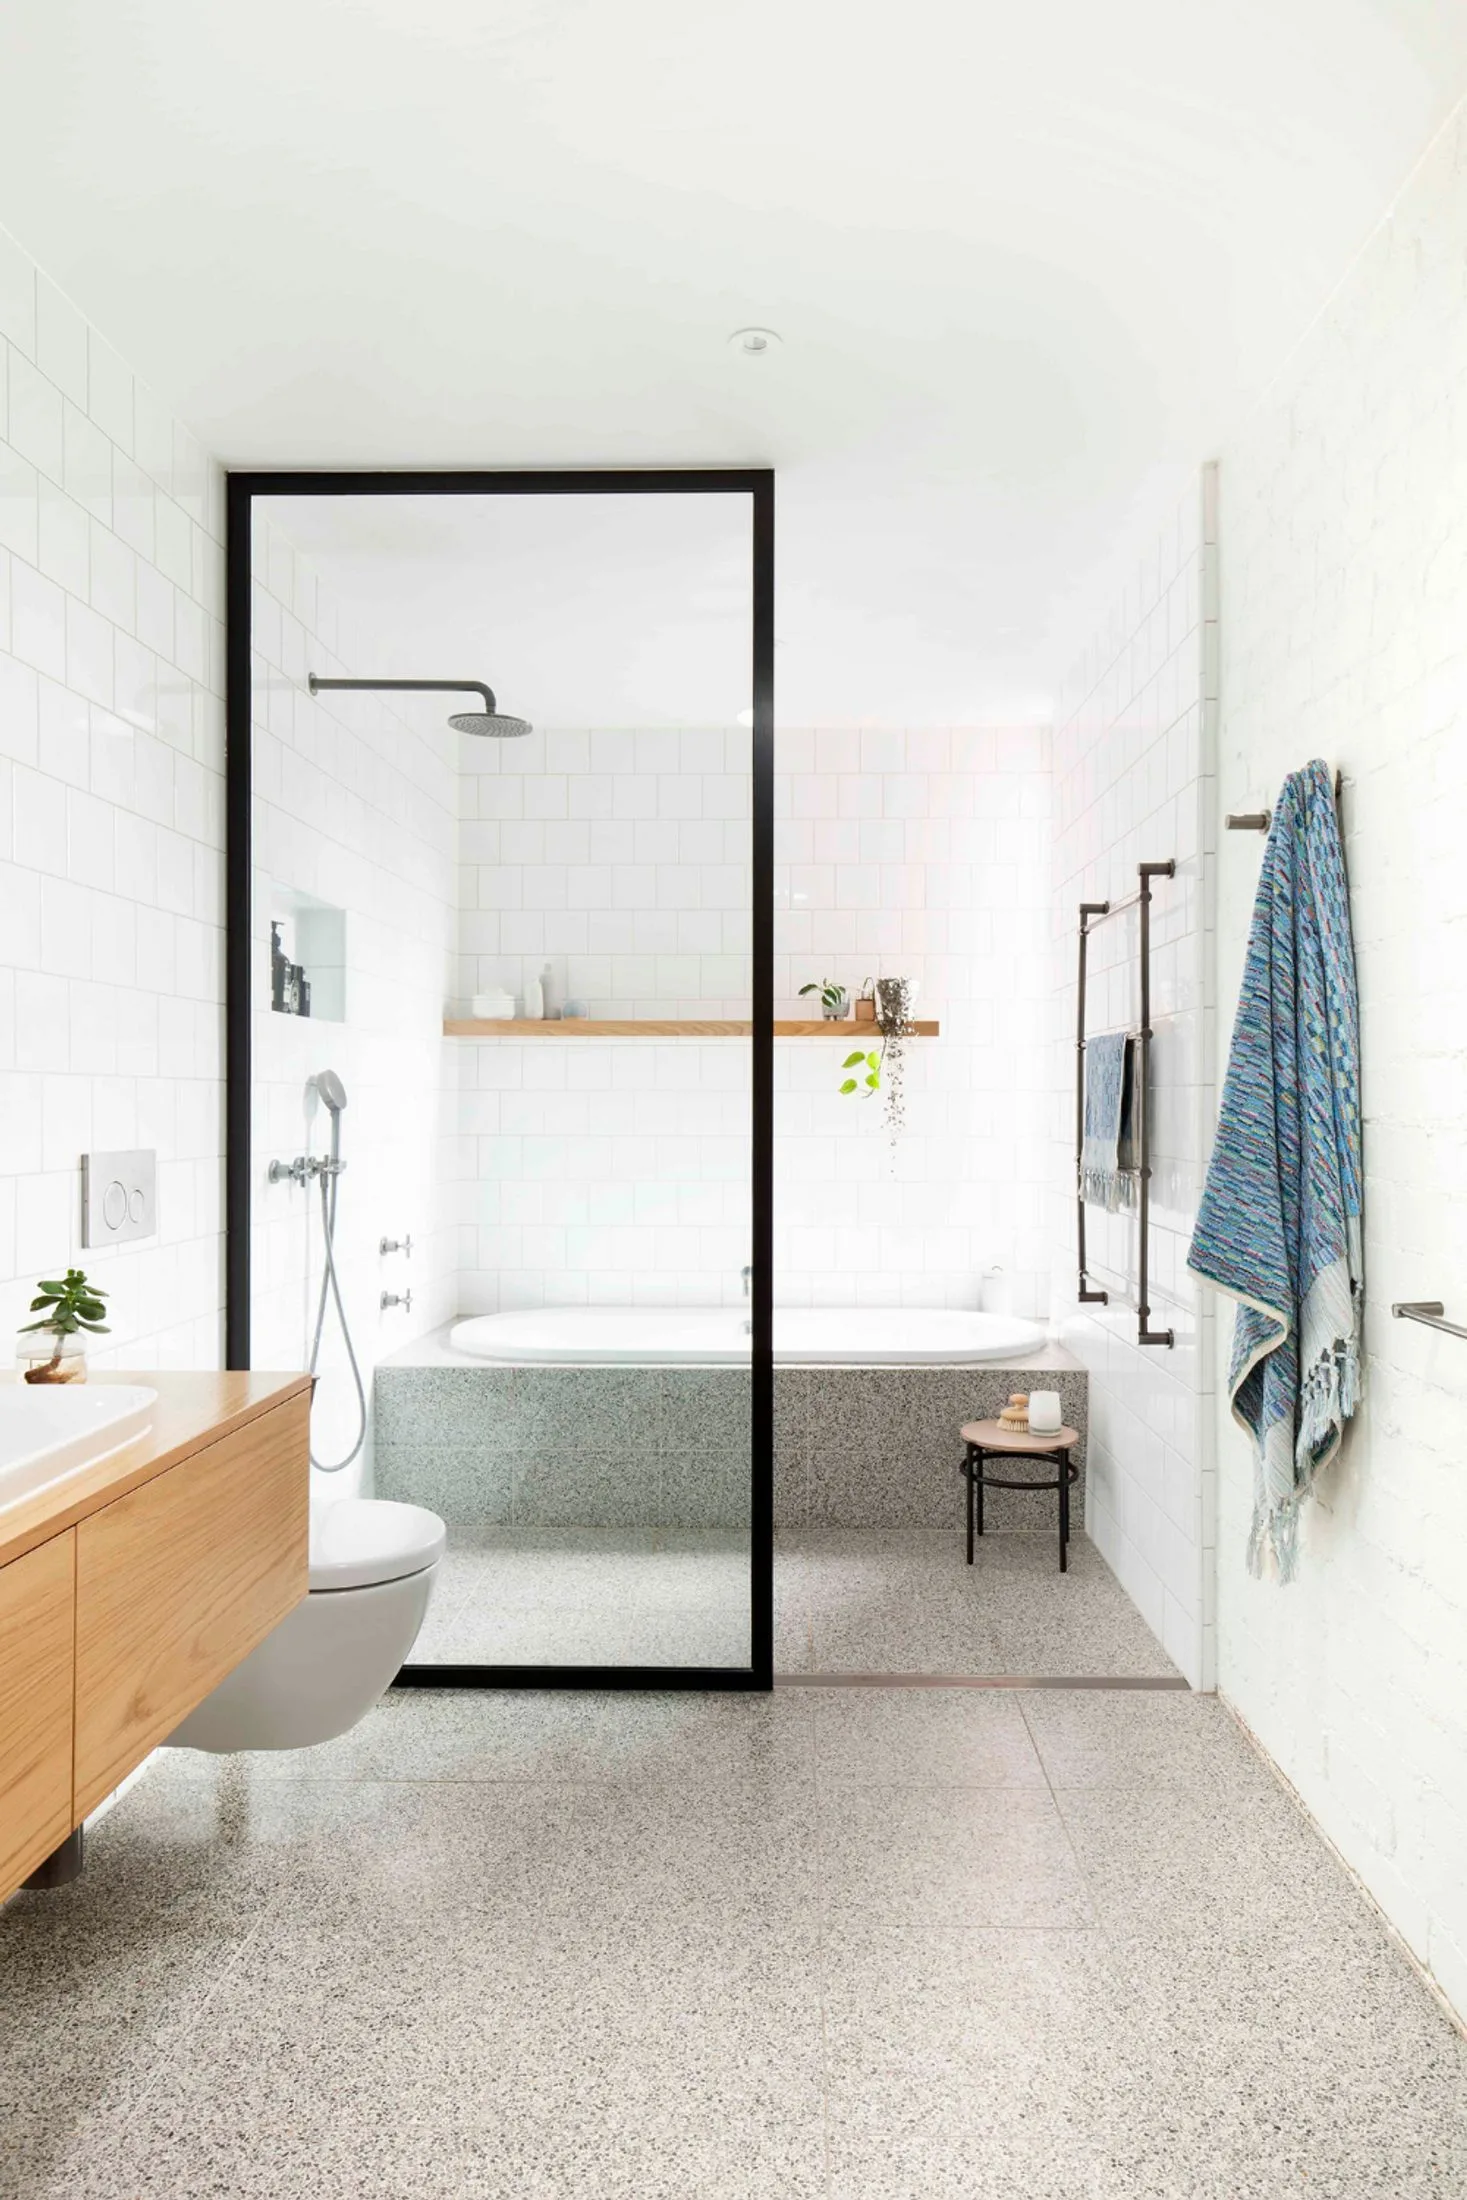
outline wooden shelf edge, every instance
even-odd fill
[[[607,1020],[580,1018],[547,1021],[460,1019],[444,1019],[443,1036],[489,1039],[744,1037],[752,1035],[752,1023],[746,1020]],[[776,1038],[822,1038],[877,1045],[881,1035],[877,1026],[848,1019],[839,1022],[776,1020],[773,1027]],[[938,1020],[917,1020],[909,1028],[909,1036],[935,1038],[941,1034]]]

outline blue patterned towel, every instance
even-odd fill
[[[1135,1204],[1137,1179],[1130,1165],[1130,1121],[1132,1050],[1129,1035],[1121,1031],[1088,1036],[1085,1046],[1084,1120],[1081,1169],[1081,1197],[1113,1212]]]
[[[1362,1210],[1358,1001],[1342,850],[1329,772],[1318,759],[1286,780],[1273,813],[1252,922],[1216,1140],[1187,1265],[1238,1301],[1228,1385],[1234,1417],[1255,1439],[1257,1496],[1247,1563],[1256,1574],[1271,1549],[1282,1581],[1295,1575],[1299,1505],[1340,1445],[1344,1422],[1356,1411],[1361,1386]]]

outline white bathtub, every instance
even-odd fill
[[[466,1318],[452,1327],[448,1343],[457,1352],[480,1361],[532,1365],[616,1365],[737,1364],[748,1359],[749,1343],[743,1311],[729,1308],[645,1309],[555,1308]],[[783,1363],[867,1366],[885,1364],[947,1364],[1019,1360],[1040,1349],[1045,1339],[1037,1326],[1006,1316],[938,1309],[788,1309],[774,1313],[774,1358]]]

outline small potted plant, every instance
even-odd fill
[[[18,1353],[25,1381],[36,1384],[86,1381],[86,1333],[107,1333],[108,1326],[103,1319],[106,1293],[90,1283],[84,1272],[70,1267],[62,1280],[40,1281],[29,1310],[42,1317],[21,1329]]]
[[[801,999],[815,992],[819,995],[822,1017],[826,1020],[842,1020],[849,1014],[850,1000],[846,988],[834,981],[822,980],[808,983],[800,988]]]

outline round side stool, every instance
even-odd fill
[[[983,1534],[983,1492],[985,1488],[1058,1492],[1059,1505],[1059,1567],[1066,1572],[1069,1535],[1069,1493],[1080,1472],[1069,1453],[1079,1441],[1079,1432],[1067,1426],[1045,1434],[1017,1434],[1003,1428],[997,1419],[963,1423],[960,1433],[965,1449],[959,1469],[966,1483],[967,1564],[974,1563],[974,1536]],[[1054,1480],[1017,1480],[988,1473],[988,1461],[995,1459],[1034,1458],[1051,1462],[1056,1471]]]

